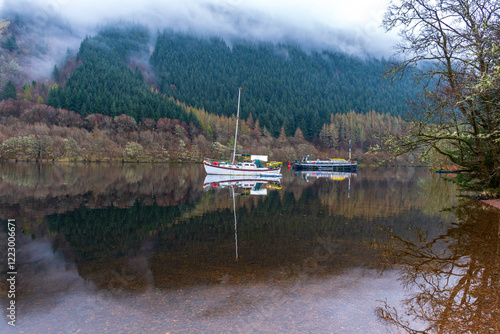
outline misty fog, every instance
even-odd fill
[[[0,0],[2,17],[13,17],[17,14],[27,23],[33,24],[41,29],[28,32],[36,46],[45,50],[44,56],[31,59],[32,73],[46,73],[57,63],[63,61],[68,50],[76,52],[82,39],[87,35],[94,35],[102,25],[118,21],[128,21],[147,25],[153,33],[167,28],[175,31],[206,35],[215,35],[223,38],[229,45],[236,39],[297,44],[307,50],[335,50],[362,56],[368,55],[378,57],[392,55],[391,47],[395,40],[394,35],[386,35],[379,26],[387,0],[358,1],[354,4],[343,1],[275,1],[271,2],[257,0],[250,3],[240,0],[185,0],[181,2],[171,1],[146,0],[139,2],[131,0],[109,1],[92,0],[88,1],[53,0],[49,1],[35,0]]]

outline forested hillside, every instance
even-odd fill
[[[349,112],[366,113],[372,110],[396,116],[404,114],[407,107],[405,103],[407,98],[415,95],[416,91],[411,80],[407,78],[391,86],[389,81],[381,77],[388,64],[385,60],[371,59],[362,60],[356,57],[327,51],[307,53],[296,46],[242,41],[229,46],[220,38],[205,39],[166,31],[158,36],[154,52],[151,57],[151,64],[156,72],[162,92],[189,105],[204,108],[209,112],[229,116],[236,112],[235,97],[239,86],[244,88],[242,99],[242,118],[246,119],[251,114],[277,138],[283,125],[287,135],[292,135],[299,126],[306,138],[311,139],[317,137],[324,123],[328,123],[332,114]]]
[[[394,87],[381,77],[386,61],[373,59],[365,60],[333,52],[309,53],[291,45],[256,44],[242,41],[229,46],[219,38],[206,39],[165,32],[153,39],[145,26],[125,24],[104,27],[100,32],[83,40],[77,54],[67,49],[65,60],[52,65],[52,75],[36,80],[27,66],[17,66],[20,57],[27,59],[36,52],[23,43],[30,26],[21,20],[10,20],[0,37],[1,67],[16,66],[18,72],[4,71],[0,83],[0,159],[96,161],[201,161],[204,157],[217,158],[227,156],[233,150],[238,87],[243,87],[237,151],[268,155],[277,160],[294,160],[308,154],[316,156],[346,156],[348,142],[352,139],[353,153],[357,160],[374,145],[378,144],[385,131],[404,132],[405,123],[401,116],[405,111],[405,97],[415,92],[407,78]],[[373,160],[372,156],[365,156],[365,161]]]
[[[103,29],[94,37],[87,37],[82,43],[76,59],[80,64],[69,78],[64,87],[58,86],[50,90],[48,100],[50,106],[78,111],[84,117],[90,114],[98,113],[113,117],[125,113],[139,121],[146,117],[156,119],[166,117],[187,122],[196,122],[195,118],[190,119],[187,113],[166,96],[153,91],[145,84],[142,72],[137,65],[133,70],[127,65],[132,57],[144,56],[148,49],[149,33],[147,27],[137,26],[113,27],[109,26]]]
[[[95,36],[88,36],[82,41],[76,57],[68,55],[65,63],[55,65],[51,78],[39,93],[42,98],[37,100],[53,107],[75,111],[85,117],[92,114],[100,114],[113,117],[125,114],[133,117],[139,123],[144,117],[153,119],[168,118],[191,124],[203,131],[198,120],[175,102],[205,110],[209,113],[229,117],[235,114],[238,87],[243,87],[241,117],[246,120],[250,115],[276,139],[284,128],[286,136],[293,136],[299,127],[306,139],[311,141],[319,138],[324,125],[330,123],[332,115],[343,114],[353,111],[359,114],[367,114],[372,111],[397,117],[404,114],[407,107],[406,100],[416,94],[416,89],[409,77],[393,85],[381,76],[389,63],[385,60],[373,59],[361,59],[354,56],[328,51],[308,53],[296,46],[282,44],[256,43],[241,40],[230,45],[220,38],[205,38],[165,31],[153,39],[145,26],[122,23],[105,27]],[[19,52],[12,46],[15,34],[5,36],[3,44],[6,56],[14,59]],[[19,75],[4,78],[3,90],[8,79],[12,80],[20,91]],[[29,73],[23,73],[25,82],[30,83]],[[15,28],[14,32],[22,38],[22,30]],[[12,25],[22,26],[22,20]],[[4,96],[13,97],[11,93]]]

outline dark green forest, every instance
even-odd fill
[[[389,61],[374,59],[361,59],[354,56],[328,51],[308,53],[297,46],[243,41],[236,42],[230,47],[220,38],[203,38],[166,31],[158,36],[154,52],[149,60],[156,73],[162,92],[189,105],[204,109],[211,113],[228,116],[236,113],[235,97],[237,93],[237,87],[243,87],[241,116],[244,120],[251,114],[277,138],[283,125],[288,136],[293,135],[298,126],[309,140],[319,135],[323,124],[330,121],[331,114],[352,112],[365,113],[373,110],[379,113],[387,113],[393,116],[403,115],[407,109],[406,100],[415,96],[417,91],[413,81],[408,77],[392,85],[382,75],[389,65]]]
[[[54,107],[77,111],[84,117],[88,115],[97,113],[112,117],[124,114],[134,117],[138,122],[144,118],[158,119],[164,117],[187,122],[196,122],[195,118],[190,119],[188,114],[180,107],[165,96],[152,91],[145,83],[141,70],[136,66],[133,70],[127,65],[132,57],[142,57],[147,50],[150,37],[148,29],[140,26],[110,26],[101,30],[96,36],[85,38],[82,42],[76,60],[79,64],[69,78],[64,86],[57,86],[52,88],[49,93],[47,104]]]
[[[0,158],[7,159],[97,161],[199,161],[203,158],[227,156],[234,133],[239,86],[243,88],[238,143],[242,150],[271,156],[275,159],[292,160],[308,154],[330,156],[342,155],[351,139],[355,155],[360,156],[379,143],[383,133],[404,131],[405,122],[402,117],[406,111],[406,100],[416,95],[416,88],[409,76],[393,84],[382,76],[390,62],[385,60],[362,58],[330,51],[318,52],[306,51],[297,46],[239,40],[231,43],[216,37],[198,37],[166,31],[154,34],[145,26],[122,22],[103,27],[96,35],[84,37],[76,51],[66,50],[64,59],[52,65],[52,77],[34,81],[27,64],[32,57],[51,57],[37,49],[32,40],[48,46],[45,36],[33,35],[29,24],[14,20],[6,20],[0,42],[0,84]],[[15,36],[18,49],[3,48],[14,39],[8,36]]]
[[[282,126],[287,136],[292,136],[299,127],[305,138],[311,140],[318,137],[323,125],[330,122],[332,114],[345,113],[352,111],[363,114],[371,111],[396,116],[404,114],[407,108],[406,100],[417,94],[413,82],[407,78],[392,85],[382,76],[390,62],[385,60],[358,58],[354,56],[328,51],[309,53],[296,46],[291,45],[238,41],[230,47],[220,38],[203,38],[166,31],[158,35],[153,53],[149,58],[148,50],[151,37],[146,27],[140,26],[127,25],[105,27],[95,36],[86,38],[82,42],[76,60],[79,64],[66,82],[50,90],[47,103],[53,107],[74,110],[85,116],[97,113],[113,117],[124,113],[133,117],[138,121],[144,118],[158,119],[164,117],[198,125],[197,119],[173,102],[177,101],[219,115],[230,116],[236,113],[237,87],[243,87],[241,117],[246,120],[250,114],[275,137],[279,136]],[[145,82],[144,75],[155,79]]]

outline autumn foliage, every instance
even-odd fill
[[[0,102],[0,159],[66,161],[134,161],[151,162],[174,161],[192,161],[199,162],[204,158],[220,158],[228,155],[233,151],[236,118],[211,114],[202,109],[198,109],[179,104],[187,113],[192,114],[199,122],[199,127],[176,119],[161,118],[156,121],[150,118],[144,118],[138,122],[132,117],[124,114],[113,117],[100,114],[91,114],[84,118],[74,111],[18,100],[7,99]],[[398,118],[373,112],[365,115],[351,112],[343,115],[332,115],[330,124],[325,124],[318,140],[313,143],[306,141],[300,128],[296,129],[294,136],[286,136],[283,128],[278,138],[273,137],[266,127],[261,127],[251,114],[248,119],[239,121],[238,151],[268,155],[273,159],[284,161],[292,161],[309,154],[319,157],[347,156],[348,140],[352,140],[354,157],[360,159],[363,153],[377,141],[377,135],[388,129],[398,131],[401,127],[402,121]]]

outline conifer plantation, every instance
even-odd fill
[[[244,87],[238,143],[238,151],[270,155],[272,159],[292,161],[309,154],[319,157],[347,157],[348,141],[352,140],[355,159],[369,161],[373,158],[365,153],[378,142],[385,131],[402,131],[404,126],[405,100],[417,93],[407,78],[392,86],[382,76],[387,61],[373,58],[367,59],[330,51],[307,51],[292,45],[235,41],[231,46],[218,37],[206,38],[165,31],[153,37],[145,26],[121,23],[104,27],[94,36],[86,36],[75,55],[68,54],[63,63],[54,65],[49,80],[23,83],[8,81],[3,84],[0,106],[0,158],[23,160],[118,161],[200,161],[205,157],[219,158],[228,155],[234,144],[235,118],[238,86]],[[11,34],[3,37],[4,60],[14,60],[23,55],[26,46],[13,47],[20,22],[12,22],[9,27]]]

